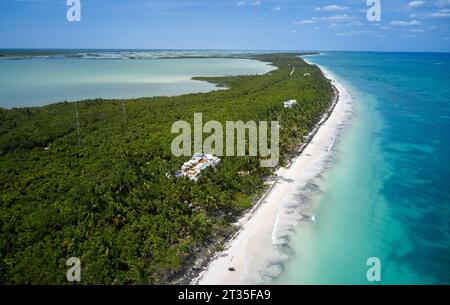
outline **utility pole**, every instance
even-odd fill
[[[80,130],[79,119],[79,115],[77,105],[77,103],[75,103],[75,109],[76,121],[77,133],[78,141],[78,145],[81,146],[80,135]]]
[[[123,101],[122,101],[123,117],[124,123],[126,127],[127,122],[126,115],[126,113],[125,102]]]

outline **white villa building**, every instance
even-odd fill
[[[290,101],[285,101],[284,104],[284,108],[292,108],[297,102],[297,100],[288,100]]]
[[[210,154],[197,153],[193,155],[191,160],[184,163],[180,171],[176,172],[176,177],[187,177],[192,180],[197,181],[200,174],[202,170],[204,170],[210,166],[215,167],[220,163],[221,159]]]

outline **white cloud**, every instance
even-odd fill
[[[368,30],[363,30],[359,31],[354,31],[344,32],[340,32],[335,35],[339,36],[350,36],[364,34],[374,34],[378,33],[376,31]]]
[[[408,6],[412,8],[421,7],[425,5],[426,3],[425,1],[419,0],[415,0],[410,2],[409,1]]]
[[[438,19],[449,18],[450,16],[450,9],[441,9],[436,12],[432,13],[429,13],[424,16],[427,18],[431,18]]]
[[[280,11],[283,9],[280,7],[276,7],[272,10],[275,11]]]
[[[353,17],[345,14],[337,14],[335,15],[319,17],[313,17],[309,19],[301,20],[296,20],[292,22],[297,25],[311,24],[323,21],[324,22],[335,23],[348,21],[349,23],[353,21],[354,19]]]
[[[420,22],[416,20],[406,21],[401,21],[395,20],[391,22],[392,27],[393,26],[416,26],[421,24]]]
[[[450,6],[450,0],[435,0],[436,5],[440,7],[449,6]]]
[[[347,23],[347,26],[363,26],[364,24],[360,21],[353,21],[349,23]]]
[[[317,7],[316,6],[315,11],[325,11],[330,12],[332,11],[337,12],[341,12],[349,9],[350,8],[346,6],[332,5],[327,5],[329,6],[321,7]]]
[[[261,1],[259,0],[242,0],[236,3],[237,6],[254,5],[261,5]]]
[[[346,14],[338,14],[336,15],[335,15],[324,17],[319,18],[322,20],[329,21],[343,21],[350,20],[354,19]]]
[[[304,20],[294,21],[292,22],[296,25],[299,25],[314,24],[316,23],[316,21],[308,19],[309,20]]]
[[[408,31],[412,33],[422,33],[425,31],[421,29],[409,29]]]

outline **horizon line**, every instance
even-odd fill
[[[450,51],[432,51],[428,50],[415,51],[393,50],[325,50],[314,50],[274,49],[235,49],[213,48],[212,49],[202,48],[194,49],[196,48],[1,48],[0,46],[0,50],[5,51],[23,50],[28,51],[82,51],[86,50],[91,51],[241,51],[264,52],[266,51],[271,52],[353,52],[376,53],[450,53]]]

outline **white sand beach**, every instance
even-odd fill
[[[312,139],[300,155],[294,159],[288,168],[280,168],[277,172],[276,182],[255,207],[240,219],[239,224],[240,229],[225,247],[224,251],[217,253],[208,266],[191,284],[210,285],[230,284],[231,285],[268,283],[282,272],[282,261],[289,256],[283,249],[290,236],[301,222],[312,223],[316,221],[314,213],[315,209],[309,204],[303,202],[301,207],[298,202],[311,200],[302,195],[301,190],[314,189],[315,184],[312,182],[322,173],[328,162],[339,132],[352,111],[351,98],[347,90],[322,68],[324,72],[339,92],[339,97],[330,116],[324,115],[323,119],[312,133]]]

